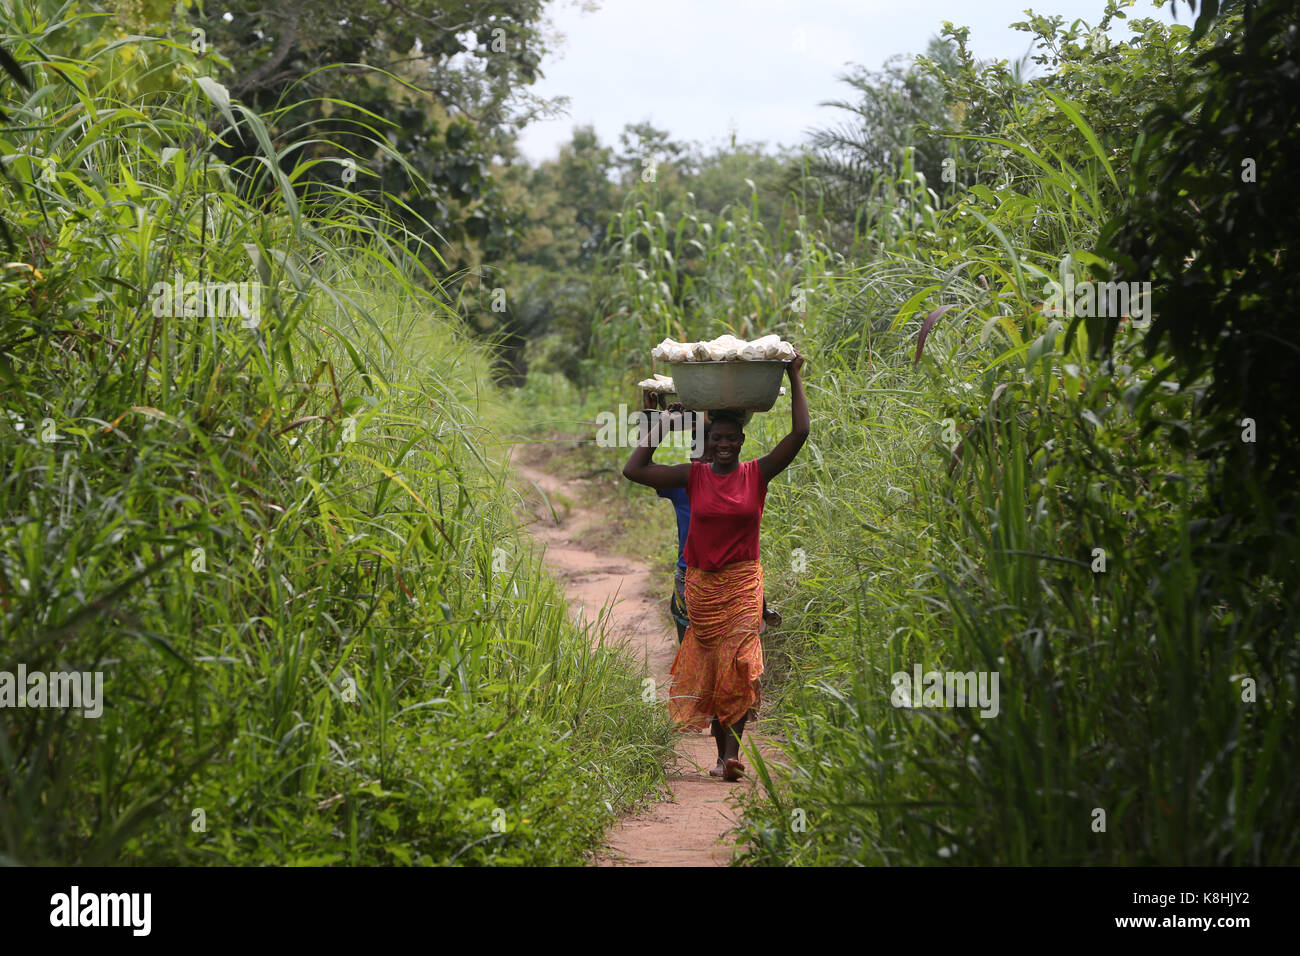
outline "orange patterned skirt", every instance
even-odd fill
[[[687,568],[686,599],[689,624],[671,670],[672,680],[668,702],[671,716],[682,729],[704,730],[714,715],[723,726],[730,726],[760,706],[763,659],[759,633],[762,612],[763,578],[761,565],[757,560],[734,563],[714,572],[692,567]]]

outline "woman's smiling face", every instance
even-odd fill
[[[710,426],[706,448],[714,463],[728,467],[737,462],[744,439],[743,429],[735,423],[728,421],[716,421]]]

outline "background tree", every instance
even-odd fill
[[[913,149],[913,168],[924,175],[930,188],[940,189],[944,158],[950,155],[950,144],[933,130],[948,126],[951,118],[944,100],[943,87],[934,70],[955,71],[959,64],[957,47],[947,40],[934,37],[927,47],[925,67],[914,57],[892,57],[879,72],[857,65],[840,78],[857,92],[857,99],[824,101],[818,105],[835,107],[849,114],[841,123],[815,130],[811,136],[808,171],[818,199],[827,215],[845,222],[852,222],[874,196],[880,176],[893,177],[902,166],[905,152]]]
[[[543,100],[528,93],[551,42],[542,27],[544,0],[410,0],[360,0],[344,9],[323,0],[214,0],[193,7],[189,26],[205,30],[206,41],[230,58],[233,69],[229,85],[231,95],[268,114],[290,101],[294,105],[276,116],[274,134],[309,126],[331,144],[312,147],[322,157],[337,157],[339,146],[356,153],[358,190],[392,194],[409,226],[426,235],[430,227],[441,236],[442,267],[449,273],[477,266],[485,257],[485,247],[507,248],[513,237],[501,195],[490,177],[490,162],[516,160],[515,135],[534,118],[552,114],[565,100]],[[389,139],[393,156],[386,157],[366,147],[366,132],[376,128]],[[339,178],[341,165],[323,163],[308,170],[306,178]],[[251,154],[252,144],[233,139],[230,159]],[[428,189],[413,185],[397,155],[430,185]]]
[[[1300,10],[1287,0],[1233,6],[1228,30],[1196,62],[1199,85],[1177,88],[1167,102],[1152,113],[1145,144],[1134,160],[1134,187],[1108,229],[1122,280],[1150,281],[1159,292],[1145,349],[1150,356],[1170,349],[1178,364],[1167,371],[1183,382],[1208,381],[1205,401],[1197,413],[1204,430],[1196,436],[1199,454],[1211,464],[1215,539],[1238,552],[1240,569],[1259,565],[1277,552],[1270,542],[1284,531],[1294,536],[1300,500],[1300,382],[1294,372],[1300,353],[1300,315],[1293,296],[1294,250],[1300,235],[1292,177],[1300,159]],[[1109,348],[1114,343],[1119,322],[1092,319],[1094,338]],[[1186,432],[1153,416],[1149,424],[1185,444]],[[1266,571],[1280,580],[1296,581],[1294,565]]]
[[[655,127],[648,121],[626,124],[619,135],[620,152],[616,158],[624,187],[633,187],[639,182],[653,181],[661,184],[661,188],[677,193],[681,178],[690,176],[695,168],[695,158],[689,144],[673,140],[669,132]],[[652,168],[654,178],[649,180]]]

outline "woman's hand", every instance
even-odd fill
[[[792,382],[801,376],[801,372],[806,360],[796,349],[796,357],[787,365],[787,370],[789,377]]]
[[[674,402],[667,405],[665,412],[664,420],[667,424],[668,431],[673,431],[682,429],[684,420],[684,405],[680,402]]]

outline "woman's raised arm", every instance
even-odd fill
[[[796,357],[787,368],[791,388],[792,410],[792,429],[770,453],[758,459],[758,466],[765,482],[769,482],[792,462],[810,435],[810,418],[801,375],[804,358],[796,352]]]
[[[667,465],[655,464],[651,459],[660,437],[658,427],[652,427],[634,449],[623,470],[624,477],[632,481],[660,490],[687,487],[691,465],[687,463],[675,465]],[[664,420],[661,416],[659,424]]]

